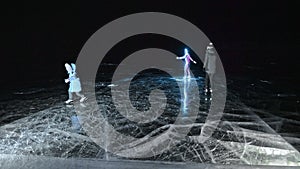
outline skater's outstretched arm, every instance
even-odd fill
[[[185,55],[181,57],[176,57],[176,59],[185,59],[187,55]]]

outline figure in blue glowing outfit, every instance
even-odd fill
[[[195,65],[196,63],[197,62],[193,60],[189,54],[187,49],[185,49],[184,52],[185,52],[184,56],[180,57],[176,57],[176,59],[185,59],[184,74],[184,78],[190,78],[190,68],[189,70],[190,61],[192,61]]]
[[[76,65],[73,63],[71,63],[71,67],[67,62],[65,65],[65,67],[68,73],[69,77],[68,79],[65,79],[65,83],[70,83],[69,86],[68,92],[69,96],[69,99],[64,103],[68,103],[66,104],[73,102],[73,94],[74,92],[77,96],[81,97],[80,102],[82,102],[86,100],[87,98],[83,95],[79,93],[81,90],[81,85],[80,80],[76,75]]]

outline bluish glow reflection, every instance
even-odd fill
[[[188,110],[189,98],[188,98],[190,83],[190,79],[184,78],[183,83],[184,81],[184,86],[183,91],[184,95],[183,102],[183,111],[184,115],[188,114]]]

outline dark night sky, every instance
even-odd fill
[[[163,12],[173,14],[188,20],[198,26],[208,37],[214,44],[222,60],[226,73],[231,75],[247,76],[252,73],[250,70],[246,69],[247,66],[258,67],[262,68],[257,76],[290,76],[297,78],[299,59],[290,51],[295,51],[299,46],[299,32],[290,25],[291,14],[286,3],[274,1],[240,1],[236,0],[222,1],[199,1],[199,3],[188,1],[174,2],[171,0],[162,0],[160,1],[118,1],[100,1],[103,3],[92,3],[87,1],[63,3],[32,3],[25,1],[16,8],[8,10],[5,16],[9,23],[13,23],[13,34],[8,34],[8,38],[7,42],[9,46],[2,57],[1,75],[2,79],[0,85],[2,86],[19,88],[51,79],[59,81],[65,77],[64,63],[67,61],[75,61],[83,45],[92,34],[104,25],[113,20],[125,15],[140,12],[147,12],[152,11]]]

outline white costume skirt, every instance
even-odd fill
[[[75,79],[70,81],[70,82],[69,90],[67,91],[72,92],[80,92],[81,90],[81,86],[79,78],[77,78]]]

